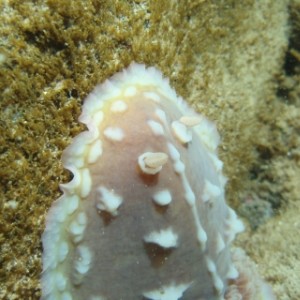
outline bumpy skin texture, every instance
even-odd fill
[[[252,278],[243,272],[243,255],[235,255],[240,274],[231,261],[230,245],[236,234],[243,230],[243,226],[232,209],[227,206],[224,200],[224,187],[226,180],[222,174],[222,162],[218,159],[216,151],[219,141],[215,125],[189,108],[156,69],[133,63],[125,70],[96,88],[85,101],[80,121],[88,126],[88,131],[81,133],[63,153],[63,165],[75,175],[72,181],[61,186],[64,193],[54,204],[49,213],[43,239],[44,252],[43,256],[42,299],[89,299],[126,300],[143,299],[156,300],[197,299],[238,299],[243,295],[247,299],[272,299],[261,295],[264,285],[258,281],[247,295]]]

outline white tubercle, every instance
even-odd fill
[[[226,238],[226,242],[229,243],[233,241],[237,233],[243,232],[244,230],[244,225],[241,220],[239,220],[234,210],[229,207],[228,209],[229,213],[228,219],[227,219],[225,223],[226,225],[226,229],[225,234]]]
[[[137,92],[137,88],[134,86],[130,86],[126,88],[124,92],[124,96],[127,97],[131,97],[135,96]]]
[[[79,205],[79,202],[80,200],[78,195],[75,194],[70,196],[69,197],[66,204],[67,204],[66,210],[68,215],[72,215],[77,209]]]
[[[66,258],[69,252],[69,247],[67,242],[66,241],[62,241],[58,247],[57,253],[58,257],[58,260],[59,262],[63,262]]]
[[[186,283],[178,284],[172,283],[174,284],[163,286],[156,290],[151,291],[143,293],[144,298],[145,297],[149,300],[178,300],[182,297],[184,292],[190,287],[192,283]]]
[[[70,231],[72,231],[72,233],[77,234],[83,232],[85,228],[87,221],[87,220],[86,216],[84,212],[79,212],[76,217],[70,224],[70,228],[74,228]]]
[[[83,245],[79,245],[76,250],[77,254],[77,258],[74,266],[76,271],[80,274],[86,274],[90,268],[90,265],[92,260],[92,256],[90,251],[88,247]]]
[[[217,186],[213,184],[208,180],[206,179],[204,183],[204,187],[203,192],[202,199],[204,202],[211,201],[215,199],[220,196],[222,192],[220,188]]]
[[[102,154],[103,149],[102,148],[102,143],[100,139],[98,139],[98,140],[94,142],[90,148],[88,155],[88,163],[90,163],[91,164],[96,162],[97,160]]]
[[[156,109],[155,112],[155,114],[163,124],[166,128],[168,126],[167,122],[166,113],[161,109]]]
[[[122,129],[118,127],[108,127],[104,130],[103,134],[104,132],[105,137],[109,139],[109,140],[116,141],[122,141],[125,135]]]
[[[153,92],[144,92],[143,95],[147,98],[155,102],[160,102],[161,98],[160,97],[157,93]]]
[[[208,151],[209,157],[210,157],[213,164],[216,170],[216,171],[220,172],[222,170],[223,166],[223,162],[218,158],[216,154],[209,152]]]
[[[168,142],[168,147],[169,153],[173,161],[174,171],[180,175],[182,183],[185,193],[185,199],[189,205],[190,206],[193,217],[197,232],[197,239],[200,244],[203,251],[205,250],[207,238],[207,235],[201,224],[200,217],[196,205],[196,200],[195,195],[190,185],[186,175],[185,172],[185,167],[183,163],[180,159],[180,154],[179,152],[173,144],[169,143]]]
[[[168,158],[167,154],[160,152],[152,153],[154,152],[146,152],[144,153],[138,157],[138,163],[141,170],[146,174],[154,175],[161,171],[163,165],[167,162]]]
[[[153,243],[163,248],[169,249],[167,248],[173,248],[178,246],[178,236],[177,234],[173,232],[172,228],[168,228],[163,230],[158,231],[154,231],[144,237],[144,241],[148,243]]]
[[[90,172],[88,168],[86,168],[82,170],[82,174],[81,179],[82,177],[81,186],[81,191],[80,193],[82,198],[84,198],[88,196],[91,190],[92,182],[91,175],[90,177]]]
[[[65,276],[60,272],[57,272],[55,275],[56,286],[58,290],[58,291],[63,292],[66,288],[67,284],[67,280]]]
[[[186,192],[185,194],[185,198],[188,204],[190,205],[195,224],[197,231],[197,238],[201,246],[202,250],[204,250],[206,246],[207,239],[207,235],[201,224],[200,217],[196,206],[196,202],[195,195],[192,191],[186,176],[184,172],[181,176],[184,188]]]
[[[232,265],[231,263],[230,268],[226,276],[228,280],[229,279],[237,279],[239,275],[239,273],[237,269],[235,268],[233,264]]]
[[[103,111],[99,110],[101,111],[97,111],[93,116],[93,121],[95,125],[95,126],[99,126],[102,122],[103,121],[104,115]]]
[[[159,205],[164,206],[170,204],[172,200],[172,198],[171,194],[169,190],[161,190],[163,191],[156,192],[152,197],[154,202]]]
[[[86,225],[87,221],[87,217],[85,212],[81,211],[83,212],[79,212],[77,216],[77,220],[78,224],[82,225]]]
[[[103,106],[104,101],[102,101],[102,95],[99,91],[95,89],[93,92],[88,95],[83,106],[83,110],[82,113],[79,118],[79,121],[84,123],[83,116],[90,115],[95,111],[100,110],[104,107]],[[99,86],[95,87],[98,88]]]
[[[213,151],[215,151],[219,143],[220,138],[215,125],[211,122],[205,119],[195,128],[195,129],[199,136],[201,140],[207,148]]]
[[[186,176],[184,175],[186,174],[182,174],[182,179],[183,185],[185,189],[185,198],[187,202],[191,207],[195,206],[196,200],[195,194],[191,188],[190,184],[189,184]]]
[[[83,238],[83,235],[86,228],[87,222],[87,218],[85,213],[84,212],[80,212],[72,222],[70,223],[69,228],[69,232],[71,233],[73,242],[76,243],[80,242]]]
[[[171,159],[176,162],[177,161],[180,159],[180,154],[178,150],[176,148],[172,143],[168,143],[168,149]]]
[[[82,140],[81,136],[78,136],[76,140],[75,139],[74,143],[69,146],[72,150],[72,155],[77,156],[75,157],[79,157],[83,156],[84,153],[86,148],[86,143],[80,142],[81,138]]]
[[[218,273],[218,271],[215,264],[212,259],[210,259],[207,255],[206,258],[206,263],[208,270],[210,273],[212,277],[214,286],[220,296],[222,293],[224,288],[224,284],[220,277]]]
[[[185,165],[184,164],[181,160],[177,160],[174,164],[174,169],[176,173],[180,174],[184,173],[185,169]]]
[[[151,129],[154,135],[158,136],[160,135],[164,135],[164,130],[161,124],[153,120],[149,120],[148,122],[147,120],[147,123]]]
[[[202,120],[199,116],[184,116],[179,119],[180,122],[188,127],[192,127],[196,126],[200,124]]]
[[[173,132],[176,138],[183,144],[185,144],[191,141],[192,139],[192,132],[183,124],[178,121],[173,121],[171,125]]]
[[[73,161],[73,165],[77,168],[79,169],[83,167],[85,162],[84,161],[84,156],[82,155],[83,156],[75,157],[74,157]]]
[[[224,240],[219,232],[216,237],[216,242],[215,249],[217,250],[215,250],[218,255],[223,249],[224,251],[225,245],[226,247]]]
[[[113,216],[117,216],[119,206],[122,204],[123,200],[121,196],[117,194],[112,190],[110,190],[102,186],[98,188],[97,187],[96,200],[96,208],[100,210],[101,211],[105,211],[109,213]]]
[[[113,102],[110,108],[111,111],[115,113],[121,113],[126,111],[128,107],[128,105],[122,100],[117,100]]]

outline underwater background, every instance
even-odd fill
[[[96,85],[134,61],[158,68],[168,77],[176,91],[197,110],[216,123],[222,139],[219,154],[224,163],[224,171],[228,179],[226,199],[244,221],[248,230],[238,236],[234,244],[244,249],[257,264],[260,274],[271,284],[278,299],[300,299],[300,85],[300,0],[254,0],[236,1],[190,0],[184,1],[126,0],[89,0],[85,1],[45,0],[28,1],[0,0],[0,252],[0,299],[40,299],[41,250],[41,236],[45,226],[45,216],[52,202],[60,196],[58,184],[70,180],[70,174],[61,167],[61,154],[73,137],[85,129],[78,121],[83,99]]]

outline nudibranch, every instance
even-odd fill
[[[254,289],[255,297],[243,296],[243,288],[247,287],[247,277],[243,271],[238,257],[236,265],[229,246],[237,233],[243,230],[243,225],[233,210],[225,203],[224,194],[225,178],[222,174],[222,164],[217,155],[217,148],[220,139],[215,125],[189,107],[170,86],[169,81],[155,68],[133,63],[129,67],[98,86],[85,100],[79,121],[85,124],[88,130],[78,135],[63,153],[63,166],[73,174],[73,180],[60,186],[63,194],[52,206],[46,219],[46,228],[42,238],[43,249],[42,299],[69,300],[137,300],[141,299],[158,300],[269,299],[266,286],[258,283]]]

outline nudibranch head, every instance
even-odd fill
[[[53,205],[49,212],[43,237],[44,252],[43,256],[42,299],[133,300],[138,299],[161,300],[194,299],[224,299],[229,280],[235,280],[239,275],[232,262],[229,247],[236,234],[243,230],[243,226],[232,209],[227,206],[224,200],[225,178],[222,174],[222,163],[216,154],[219,138],[215,125],[203,116],[194,112],[176,93],[157,69],[134,63],[102,84],[87,97],[79,120],[87,126],[88,130],[78,135],[63,153],[63,165],[74,174],[72,181],[61,186],[63,194]]]

